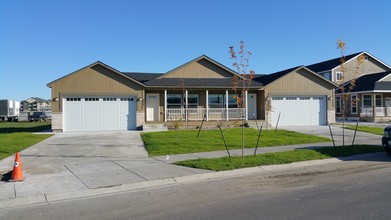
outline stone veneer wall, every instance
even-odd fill
[[[336,115],[335,110],[328,110],[327,113],[327,120],[328,124],[335,124],[336,120]]]
[[[63,130],[63,116],[61,112],[53,112],[52,115],[52,130],[55,132],[62,132]]]
[[[141,128],[145,121],[145,116],[144,112],[137,112],[137,116],[136,123],[137,128]]]

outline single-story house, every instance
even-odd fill
[[[354,84],[353,89],[348,89],[352,86],[352,81],[347,82],[344,86],[343,92],[341,88],[336,89],[336,115],[342,117],[342,111],[345,110],[345,114],[348,119],[366,121],[378,122],[391,120],[391,71],[386,71],[384,72],[376,73],[365,75],[363,75],[356,79]]]
[[[248,91],[243,95],[246,105],[244,109],[238,109],[234,100],[235,92],[232,85],[234,76],[249,81],[229,68],[206,56],[201,56],[165,73],[144,73],[122,72],[98,61],[47,84],[51,88],[52,102],[52,129],[58,131],[130,130],[140,128],[147,123],[164,123],[175,120],[191,121],[212,120],[238,120],[244,116],[246,120],[266,120],[274,126],[280,116],[279,125],[314,125],[335,123],[335,111],[333,97],[336,84],[320,76],[309,68],[302,66],[267,75],[259,75],[251,81]]]

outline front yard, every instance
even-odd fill
[[[224,142],[219,130],[202,130],[198,138],[197,137],[198,130],[179,130],[175,131],[141,133],[146,149],[151,157],[152,156],[179,154],[225,150]],[[331,139],[284,130],[279,130],[275,133],[273,129],[268,131],[262,131],[259,147],[264,147],[279,146],[311,143],[326,142],[330,142]],[[241,149],[242,143],[241,128],[233,128],[229,129],[222,129],[229,149]],[[257,129],[247,128],[245,130],[245,148],[254,148],[256,145],[258,134]]]
[[[50,122],[0,122],[0,159],[2,159],[31,146],[47,138],[53,136],[50,134],[34,134],[31,132],[37,132],[45,130],[50,129]]]

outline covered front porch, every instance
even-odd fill
[[[217,89],[195,90],[186,89],[181,91],[175,90],[168,90],[152,91],[146,92],[146,123],[150,122],[185,121],[199,121],[203,120],[207,121],[216,120],[225,121],[243,119],[247,120],[258,119],[263,119],[261,113],[257,108],[263,96],[263,91],[259,90],[251,90],[245,92],[243,98],[244,106],[239,108],[234,98],[236,95],[234,91],[226,89],[225,90]]]
[[[379,94],[373,93],[367,93],[365,94],[361,94],[362,105],[360,109],[360,118],[364,119],[365,120],[372,121],[376,122],[381,121],[391,120],[391,93],[383,93]]]

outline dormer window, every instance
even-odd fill
[[[338,82],[343,81],[343,73],[341,72],[336,72],[336,81],[340,81]]]

